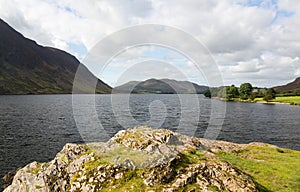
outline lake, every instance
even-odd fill
[[[150,125],[154,127],[161,127],[176,131],[181,129],[185,134],[203,137],[208,126],[212,109],[212,101],[200,95],[182,95],[144,94],[132,95],[128,98],[123,94],[117,95],[97,95],[78,95],[74,107],[74,119],[72,104],[72,95],[46,95],[0,96],[0,154],[0,177],[6,173],[33,161],[47,161],[53,158],[58,151],[68,142],[79,143],[97,141],[106,141],[119,130],[132,127],[136,125]],[[215,106],[226,106],[226,114],[217,118],[224,122],[217,139],[241,143],[247,143],[256,141],[269,143],[292,149],[300,150],[300,107],[287,105],[270,105],[255,103],[224,102],[213,100]],[[93,123],[90,118],[99,119]],[[102,129],[97,129],[100,123]],[[96,113],[92,114],[93,108]]]

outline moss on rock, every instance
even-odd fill
[[[162,191],[166,192],[177,191],[265,191],[272,188],[264,181],[257,178],[269,166],[274,169],[272,178],[278,177],[282,182],[276,179],[271,181],[276,181],[275,185],[283,185],[283,187],[273,188],[277,190],[289,189],[293,190],[299,186],[298,176],[291,166],[288,170],[293,174],[294,180],[282,173],[288,164],[283,164],[286,160],[293,166],[298,166],[299,153],[269,145],[257,143],[247,145],[243,144],[237,144],[221,141],[212,142],[207,140],[183,135],[164,129],[153,129],[149,127],[139,127],[119,132],[106,143],[92,143],[83,145],[67,144],[56,156],[53,160],[47,163],[32,163],[18,171],[11,185],[4,192],[29,190],[33,191],[138,191]],[[275,165],[281,163],[279,167]]]

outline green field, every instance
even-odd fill
[[[218,154],[218,156],[236,166],[241,170],[249,174],[261,187],[260,191],[293,192],[300,192],[300,151],[296,151],[287,149],[261,146],[249,146],[244,150],[233,153],[226,153],[222,152]]]
[[[268,101],[271,102],[276,102],[285,103],[289,103],[293,105],[300,105],[300,96],[286,96],[284,97],[276,97],[275,99]],[[261,98],[256,98],[255,101],[263,101],[263,99]]]

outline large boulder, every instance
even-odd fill
[[[66,144],[64,148],[56,156],[52,161],[45,163],[40,163],[34,162],[17,171],[11,184],[4,190],[5,192],[24,191],[40,192],[53,191],[98,191],[104,189],[115,191],[166,191],[164,192],[178,191],[258,191],[256,186],[251,178],[230,164],[218,158],[213,152],[222,150],[227,151],[241,150],[244,146],[242,145],[219,141],[212,142],[207,140],[183,135],[164,129],[154,129],[144,126],[120,131],[106,143],[74,144]]]

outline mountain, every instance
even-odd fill
[[[111,87],[95,77],[91,72],[72,55],[61,50],[49,47],[44,47],[31,40],[26,38],[0,19],[0,94],[45,94],[68,93],[72,93],[73,83],[78,66],[85,72],[80,77],[78,81],[80,85],[78,88],[77,92],[83,93],[89,90],[95,90],[96,93],[111,93]],[[92,85],[91,82],[97,82],[96,90]]]
[[[196,93],[201,94],[207,91],[209,87],[205,86],[201,86],[187,81],[180,81],[168,79],[147,79],[149,80],[138,82],[140,81],[132,81],[116,87],[115,86],[114,91],[118,92],[122,92],[143,93],[169,93],[173,94],[177,93],[182,94]]]
[[[300,93],[300,77],[297,78],[292,82],[285,85],[274,87],[274,89],[278,92],[295,92]]]

